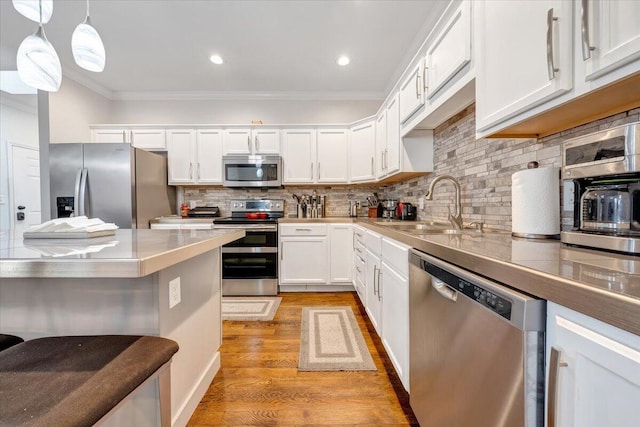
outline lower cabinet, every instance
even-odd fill
[[[576,426],[585,427],[607,426],[626,427],[638,426],[640,416],[640,337],[554,303],[548,302],[547,309],[547,335],[546,354],[547,376],[546,407],[549,426],[564,427]]]
[[[280,291],[324,290],[342,290],[353,289],[352,278],[352,233],[351,224],[301,223],[279,224],[280,260],[279,275]],[[336,288],[336,286],[346,286],[346,289]]]
[[[370,320],[379,336],[382,336],[382,297],[380,291],[380,275],[381,261],[379,256],[367,249],[365,257],[365,287],[366,297],[365,310]]]

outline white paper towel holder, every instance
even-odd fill
[[[540,234],[528,233],[512,232],[512,237],[527,239],[551,239],[560,240],[560,234]],[[537,161],[532,161],[527,164],[527,169],[533,169],[538,168],[539,164]]]

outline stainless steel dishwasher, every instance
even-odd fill
[[[410,404],[420,424],[424,427],[510,427],[515,426],[538,427],[543,425],[544,399],[544,337],[546,302],[521,293],[416,250],[411,250],[409,278],[410,286]]]

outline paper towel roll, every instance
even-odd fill
[[[512,175],[512,232],[523,237],[543,238],[554,237],[560,234],[560,225],[559,174],[558,168],[550,167],[521,170]]]

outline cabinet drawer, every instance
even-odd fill
[[[279,225],[280,235],[283,236],[327,236],[327,224],[314,224],[300,223],[298,224],[283,224]]]
[[[398,273],[408,278],[408,268],[409,264],[408,257],[408,251],[409,247],[401,243],[383,237],[382,242],[382,257],[383,261],[393,268]]]
[[[355,273],[356,281],[360,283],[360,284],[364,284],[364,280],[365,280],[364,276],[365,268],[364,253],[360,254],[356,252],[354,264],[355,264]]]
[[[354,240],[356,243],[359,242],[363,245],[364,245],[365,237],[365,229],[358,226],[354,226],[353,229],[354,236]]]
[[[374,232],[367,230],[365,236],[365,247],[374,254],[379,256],[382,252],[382,236]]]

